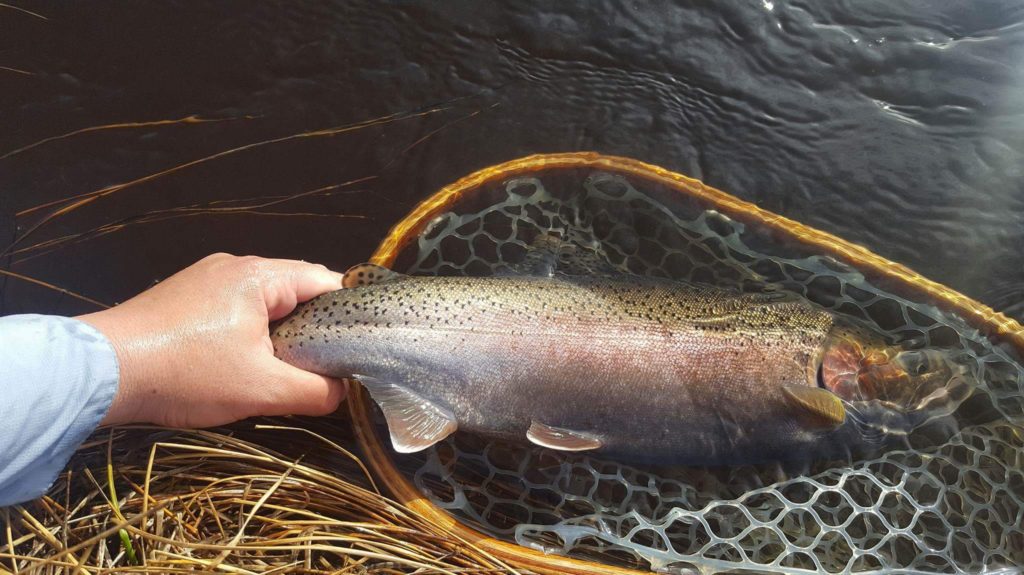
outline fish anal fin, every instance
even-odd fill
[[[824,430],[829,430],[837,428],[845,422],[846,416],[845,408],[841,399],[833,393],[825,389],[803,385],[783,385],[782,391],[790,405],[797,410],[799,420],[809,427]]]
[[[393,447],[398,453],[414,453],[427,448],[444,439],[457,429],[457,422],[451,411],[444,407],[432,402],[403,386],[364,375],[355,376],[370,393],[375,402],[381,407],[387,422]]]
[[[599,448],[603,445],[602,441],[593,434],[549,426],[533,420],[526,436],[530,442],[540,446],[563,451],[585,451]]]
[[[379,265],[368,263],[362,263],[351,267],[344,274],[342,284],[344,288],[350,288],[369,285],[399,279],[406,276]]]

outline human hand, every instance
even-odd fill
[[[322,415],[334,411],[347,392],[343,382],[304,371],[275,358],[267,324],[288,314],[302,301],[341,287],[341,275],[319,265],[302,262],[216,254],[211,255],[122,304],[110,309],[78,317],[101,331],[114,345],[121,370],[118,392],[102,424],[152,423],[173,427],[204,427],[224,424],[252,416],[293,414]]]

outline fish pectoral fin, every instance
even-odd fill
[[[530,442],[540,446],[563,451],[585,451],[599,448],[603,445],[602,441],[593,434],[549,426],[533,420],[526,436]]]
[[[846,416],[846,411],[841,399],[833,393],[824,389],[802,385],[783,385],[782,390],[790,405],[798,409],[800,420],[809,426],[820,429],[835,429],[844,423]]]
[[[400,453],[414,453],[431,446],[445,438],[457,429],[457,422],[451,411],[426,399],[405,387],[369,376],[355,375],[382,409],[387,422],[392,443],[395,450]]]
[[[378,283],[397,280],[408,276],[378,265],[369,263],[362,263],[351,267],[344,274],[342,282],[343,288],[350,288],[371,285]]]

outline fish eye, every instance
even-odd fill
[[[923,353],[916,351],[904,351],[899,353],[895,356],[894,361],[897,365],[907,373],[913,375],[923,375],[927,370],[927,359]]]
[[[933,354],[923,350],[909,350],[900,352],[895,356],[893,361],[908,374],[916,376],[921,376],[937,369],[939,369],[941,360]]]

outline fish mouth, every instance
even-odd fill
[[[891,346],[866,345],[855,339],[846,337],[836,337],[826,348],[819,361],[815,382],[820,387],[830,391],[846,401],[879,401],[904,410],[921,409],[931,393],[946,386],[955,373],[944,353],[937,350],[907,350]]]

